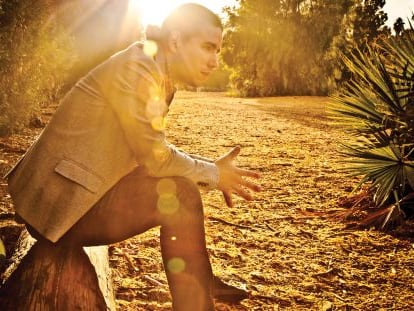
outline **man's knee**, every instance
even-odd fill
[[[188,201],[199,203],[201,203],[201,195],[199,189],[195,183],[187,178],[183,177],[176,177],[173,179],[176,185],[176,190],[177,196],[180,200],[185,202]]]
[[[165,193],[159,191],[161,187],[156,187],[159,194],[157,205],[158,213],[160,217],[160,223],[162,227],[161,232],[164,237],[172,235],[176,237],[188,231],[195,232],[198,230],[203,230],[204,214],[200,192],[197,186],[190,180],[182,177],[171,177],[173,178],[164,179],[161,184],[168,185],[173,191]]]
[[[169,178],[165,178],[160,181],[157,186],[157,191],[159,196],[158,203],[158,207],[162,213],[165,205],[165,211],[167,214],[170,209],[171,214],[175,211],[182,210],[202,212],[202,204],[200,192],[197,186],[190,180],[184,177],[171,177]]]

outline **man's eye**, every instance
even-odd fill
[[[215,51],[215,47],[211,45],[208,45],[204,46],[204,49],[209,52],[211,52]]]

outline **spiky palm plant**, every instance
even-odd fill
[[[374,203],[380,210],[376,215],[382,219],[380,225],[383,229],[391,220],[404,216],[404,210],[401,206],[414,208],[414,203],[406,203],[411,200],[414,188],[414,32],[413,28],[402,36],[388,38],[374,47],[367,47],[365,53],[357,50],[348,57],[342,58],[353,77],[338,94],[331,96],[330,112],[333,119],[340,124],[355,137],[354,141],[343,146],[342,152],[347,156],[346,161],[352,164],[347,168],[351,174],[362,176],[359,186],[366,183],[374,193]],[[375,223],[371,215],[369,224]]]

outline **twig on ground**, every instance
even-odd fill
[[[166,284],[164,284],[157,280],[153,278],[148,275],[143,275],[142,278],[146,280],[153,285],[161,287],[166,287]]]
[[[312,274],[312,277],[324,276],[328,275],[333,272],[334,272],[335,269],[333,268],[331,268],[327,270],[322,272]]]
[[[133,261],[129,254],[128,254],[124,252],[120,252],[120,253],[126,260],[127,261],[130,268],[131,269],[135,272],[138,272],[139,270],[136,266],[136,265]]]
[[[272,231],[273,232],[277,232],[276,229],[275,229],[272,227],[267,223],[265,223],[266,227]]]
[[[335,297],[344,302],[347,302],[347,299],[343,298],[340,296],[334,293],[332,293]]]
[[[19,146],[12,146],[2,142],[0,142],[0,148],[3,149],[4,152],[17,153],[22,154],[26,152],[26,150]]]
[[[224,224],[233,226],[239,228],[244,229],[248,229],[252,231],[257,231],[257,229],[251,226],[246,226],[233,223],[222,219],[217,217],[211,216],[207,217],[211,220],[219,222]]]

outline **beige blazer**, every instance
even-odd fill
[[[17,214],[49,240],[55,242],[93,206],[113,185],[139,165],[144,165],[152,176],[185,176],[199,184],[214,187],[217,182],[218,174],[216,166],[209,162],[192,158],[166,142],[161,120],[168,111],[164,87],[165,83],[161,70],[154,61],[143,53],[141,43],[135,43],[123,51],[119,52],[97,67],[79,81],[63,99],[53,117],[39,137],[17,164],[7,175],[10,193],[14,203]]]

